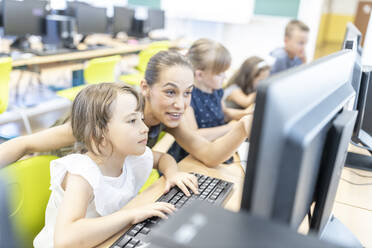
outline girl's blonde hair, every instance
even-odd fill
[[[71,120],[72,132],[77,142],[81,143],[90,151],[97,155],[101,154],[100,145],[107,133],[107,126],[112,116],[112,112],[113,104],[116,99],[118,94],[124,93],[133,95],[137,100],[137,107],[136,111],[142,111],[142,99],[135,89],[132,88],[121,83],[102,83],[90,85],[79,92],[72,105]],[[121,106],[124,108],[127,106]]]
[[[254,80],[262,71],[271,69],[269,68],[271,67],[267,65],[262,58],[256,56],[252,56],[244,61],[237,72],[235,72],[228,82],[227,87],[231,85],[235,84],[247,95],[255,91],[253,83]]]
[[[231,61],[231,56],[228,50],[221,44],[217,42],[207,39],[203,38],[198,40],[194,42],[188,51],[186,55],[190,60],[195,70],[211,70],[213,74],[217,74],[221,73],[225,71],[230,67]]]

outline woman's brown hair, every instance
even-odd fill
[[[191,71],[193,70],[192,66],[190,62],[186,57],[181,54],[177,52],[171,51],[161,51],[156,54],[152,56],[147,65],[147,67],[145,73],[145,79],[148,85],[152,85],[156,83],[158,80],[160,76],[161,71],[170,67],[177,66],[183,66],[190,69]]]
[[[256,77],[264,70],[268,70],[271,68],[266,64],[259,66],[260,63],[264,63],[263,59],[256,56],[252,56],[244,61],[237,72],[230,78],[226,87],[235,84],[247,95],[255,91],[253,83],[255,77]]]
[[[88,86],[79,92],[72,105],[71,120],[72,132],[77,142],[81,143],[90,151],[97,155],[101,154],[100,145],[107,132],[107,126],[112,116],[112,106],[116,99],[118,94],[123,93],[132,95],[136,97],[138,103],[136,111],[142,111],[142,101],[140,96],[134,88],[127,86],[122,83],[101,83]]]

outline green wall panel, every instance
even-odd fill
[[[128,0],[128,5],[133,6],[146,6],[152,8],[160,8],[161,6],[161,0]]]
[[[298,11],[300,2],[300,0],[256,0],[255,5],[254,14],[262,15],[277,16],[289,17],[293,18],[297,18]]]

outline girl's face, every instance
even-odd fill
[[[137,105],[137,101],[136,97],[128,93],[119,93],[116,99],[111,106],[112,116],[107,125],[107,139],[111,142],[113,155],[117,154],[119,155],[140,155],[144,153],[147,142],[148,127],[144,124],[142,112],[136,111]],[[109,142],[104,142],[104,145],[108,145]]]
[[[146,104],[145,109],[146,121],[149,114],[156,121],[161,123],[170,128],[174,128],[178,126],[186,109],[190,104],[192,90],[194,79],[193,72],[189,67],[177,65],[168,68],[161,71],[157,82],[150,86],[143,82],[141,86],[143,95],[146,97]]]
[[[222,85],[225,79],[225,72],[222,72],[218,74],[215,73],[210,70],[199,70],[195,73],[197,74],[196,79],[198,83],[198,86],[203,86],[202,89],[202,90],[209,91],[217,90],[222,88]]]
[[[254,77],[253,84],[254,88],[256,89],[260,81],[261,81],[267,78],[268,77],[270,72],[269,69],[263,69],[265,70],[261,70],[255,78]]]

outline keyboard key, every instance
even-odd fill
[[[130,244],[134,245],[133,246],[137,245],[140,241],[137,239],[133,238],[129,243]]]
[[[129,244],[129,242],[132,238],[126,235],[116,244],[120,247],[124,247],[128,242]]]
[[[139,232],[143,234],[148,234],[150,232],[150,228],[146,227],[145,227]]]
[[[173,187],[170,191],[159,198],[158,201],[164,202],[168,202],[174,205],[178,209],[188,205],[192,203],[196,199],[204,200],[214,204],[220,205],[228,195],[232,188],[233,184],[222,180],[195,173],[192,173],[198,178],[199,192],[200,194],[196,195],[191,192],[191,196],[187,197],[177,186]],[[115,243],[112,247],[116,248],[121,247],[128,247],[133,248],[142,244],[148,243],[147,233],[151,232],[151,228],[159,222],[162,221],[159,217],[152,217],[142,222],[137,224],[130,229],[120,241]]]

